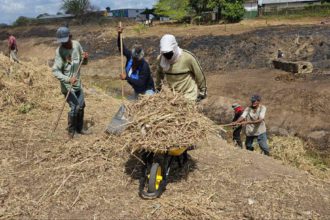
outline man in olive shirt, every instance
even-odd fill
[[[69,90],[69,95],[66,101],[70,105],[70,110],[68,114],[68,132],[69,138],[73,138],[75,132],[82,134],[86,134],[83,130],[83,123],[85,103],[83,90],[81,84],[79,67],[83,59],[87,60],[88,54],[84,52],[79,42],[72,39],[72,35],[67,27],[60,27],[57,31],[57,41],[62,44],[57,48],[56,53],[55,60],[54,64],[52,68],[53,75],[60,81],[61,87],[61,91],[65,97]]]
[[[177,92],[181,93],[188,99],[194,101],[200,100],[205,98],[207,94],[206,80],[201,67],[199,63],[193,54],[188,51],[181,49],[178,45],[177,41],[173,35],[166,34],[162,38],[160,42],[160,48],[161,54],[158,58],[158,62],[159,62],[156,75],[156,89],[160,90],[164,79],[166,80],[170,88]]]
[[[265,155],[269,156],[269,148],[267,142],[267,138],[265,120],[264,122],[266,111],[267,110],[265,106],[260,104],[262,98],[258,95],[253,95],[251,98],[251,106],[246,108],[243,113],[241,117],[233,124],[240,123],[244,121],[247,121],[243,124],[246,124],[245,133],[246,131],[246,145],[247,149],[252,151],[254,150],[253,145],[254,138],[255,139],[257,139],[259,145]]]

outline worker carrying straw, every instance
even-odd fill
[[[161,90],[162,85],[165,78],[170,88],[179,93],[183,94],[185,98],[193,101],[197,101],[206,98],[207,93],[206,80],[201,67],[195,56],[190,52],[186,50],[181,49],[178,45],[177,41],[173,35],[166,34],[161,38],[160,43],[160,55],[158,58],[158,66],[156,76],[156,89]]]

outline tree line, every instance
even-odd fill
[[[244,5],[243,7],[244,0],[179,0],[181,1],[175,0],[159,0],[155,6],[155,12],[159,15],[166,16],[176,20],[182,20],[186,18],[190,18],[199,17],[205,12],[216,11],[219,19],[223,19],[229,22],[236,22],[240,21],[243,17],[245,12]]]

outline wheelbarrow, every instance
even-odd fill
[[[174,148],[163,153],[143,152],[143,162],[145,163],[142,172],[142,176],[140,180],[139,194],[141,198],[146,199],[152,199],[159,198],[164,191],[168,182],[168,178],[170,173],[172,163],[175,158],[181,167],[187,162],[188,158],[187,151],[189,147],[183,147],[181,148]]]

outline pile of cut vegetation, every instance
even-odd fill
[[[271,152],[272,156],[277,159],[282,161],[286,164],[292,165],[300,169],[308,172],[323,179],[330,179],[330,170],[328,166],[324,163],[319,155],[308,152],[305,148],[305,144],[303,140],[297,137],[285,137],[275,136],[270,139],[270,143]]]
[[[200,112],[202,111],[197,104],[184,98],[182,94],[176,93],[165,87],[161,92],[151,96],[144,96],[135,102],[125,104],[125,116],[128,120],[122,133],[118,135],[109,135],[112,144],[118,145],[118,148],[128,150],[132,152],[139,152],[143,150],[162,153],[174,148],[179,148],[195,146],[198,142],[207,136],[207,135],[216,131],[216,127],[214,123]]]
[[[49,101],[52,96],[58,96],[58,84],[54,80],[50,68],[45,65],[41,65],[34,62],[23,62],[17,63],[11,62],[7,56],[0,54],[0,90],[1,94],[0,101],[0,111],[11,110],[15,109],[22,113],[26,113],[35,108],[40,107],[44,109],[52,108]]]

